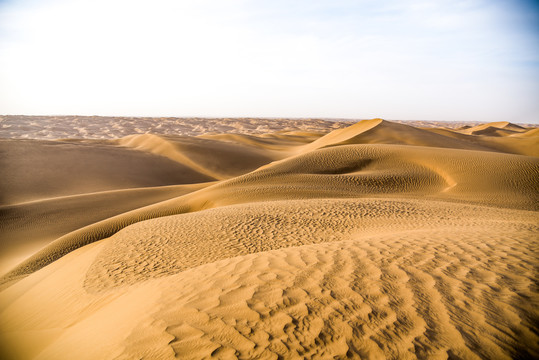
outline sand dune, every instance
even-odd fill
[[[13,205],[0,206],[0,241],[2,248],[0,255],[0,275],[45,246],[52,241],[66,234],[88,225],[131,210],[172,198],[197,190],[212,183],[203,183],[190,185],[178,185],[121,190],[68,196]]]
[[[534,277],[533,237],[537,230],[528,226],[538,218],[533,212],[433,203],[427,206],[423,201],[365,200],[289,201],[242,205],[143,222],[93,246],[82,248],[5,290],[2,295],[4,338],[29,357],[62,359],[76,353],[79,358],[129,358],[134,356],[156,358],[202,358],[212,356],[248,358],[362,356],[397,358],[476,357],[504,358],[537,356],[538,351],[533,319],[537,298],[531,287]],[[33,348],[23,347],[28,332],[30,328],[38,346]],[[55,287],[61,281],[61,291]],[[38,296],[48,301],[36,301]]]
[[[522,132],[527,129],[523,127],[509,122],[490,122],[492,123],[482,124],[461,130],[462,133],[474,135],[485,135],[498,136],[509,135],[516,132]]]
[[[2,157],[11,180],[1,183],[6,205],[0,207],[4,267],[19,262],[1,278],[0,305],[0,352],[7,359],[174,359],[230,358],[251,359],[326,358],[421,359],[539,358],[539,304],[537,264],[539,221],[539,136],[536,130],[504,122],[471,126],[464,129],[422,128],[376,119],[324,133],[304,123],[302,127],[282,126],[283,131],[264,134],[207,134],[195,137],[141,134],[110,141],[5,141],[1,143],[11,158]],[[30,180],[14,170],[18,161],[25,164]],[[249,127],[257,129],[268,124],[249,121]]]
[[[539,138],[532,134],[527,140],[521,139],[507,138],[508,135],[525,137],[526,129],[512,124],[502,123],[506,127],[500,128],[500,123],[492,123],[481,125],[461,131],[444,128],[426,128],[422,129],[403,124],[394,123],[380,119],[363,121],[347,128],[336,130],[317,140],[305,146],[301,151],[305,152],[324,147],[348,144],[393,144],[437,147],[472,150],[504,152],[525,155],[539,156]],[[475,136],[479,133],[490,136]],[[531,133],[537,129],[528,129]],[[510,129],[522,129],[517,131]]]
[[[255,143],[247,141],[248,137],[236,135],[236,141],[217,141],[210,139],[181,137],[146,135],[134,135],[119,140],[119,144],[168,158],[188,167],[193,171],[207,176],[211,178],[220,180],[240,175],[253,170],[278,158],[282,158],[278,151],[271,151],[261,139]]]
[[[187,166],[156,155],[120,148],[111,144],[95,141],[82,142],[78,141],[54,141],[0,140],[0,166],[4,172],[0,180],[0,204],[5,205],[84,193],[131,188],[206,182],[214,179],[191,169]]]
[[[452,137],[467,142],[471,142],[484,148],[482,150],[533,156],[539,156],[539,138],[537,135],[536,129],[531,129],[525,132],[516,133],[502,136],[484,136],[468,135],[448,129],[438,128],[425,129],[430,132],[434,132],[448,137]]]
[[[396,144],[422,146],[429,146],[476,150],[487,150],[481,146],[473,143],[463,142],[451,137],[446,137],[407,125],[399,124],[379,119],[372,119],[374,120],[363,121],[346,128],[334,131],[304,147],[303,152],[325,147],[349,144]]]
[[[539,135],[539,128],[532,128],[534,129],[529,129],[523,132],[519,132],[521,133],[510,135],[513,137],[535,137]]]

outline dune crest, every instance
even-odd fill
[[[485,124],[478,125],[473,127],[470,127],[461,131],[463,133],[474,135],[487,135],[493,133],[493,129],[502,130],[501,134],[508,134],[516,132],[522,132],[526,130],[524,127],[508,122],[500,121],[502,122],[493,122]]]
[[[215,180],[223,180],[240,175],[255,169],[271,161],[287,156],[290,147],[297,144],[293,141],[284,146],[277,147],[270,145],[277,141],[265,141],[261,138],[250,138],[244,135],[237,135],[228,138],[218,137],[214,140],[211,136],[206,138],[198,137],[194,138],[167,136],[158,136],[149,134],[128,136],[119,140],[117,144],[153,154],[163,156]]]
[[[172,143],[159,136],[148,134],[141,135],[133,135],[119,140],[119,144],[127,147],[131,147],[140,150],[146,151],[154,154],[161,155],[187,166],[193,170],[205,175],[215,180],[219,179],[216,174],[212,173],[189,158],[176,149]]]

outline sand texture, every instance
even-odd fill
[[[372,119],[353,124],[306,120],[212,119],[198,137],[178,131],[95,136],[91,139],[35,140],[7,139],[0,141],[0,164],[4,175],[0,181],[0,240],[2,245],[0,277],[0,358],[12,359],[539,359],[539,135],[537,129],[505,122],[446,127]],[[159,125],[158,119],[148,119],[139,126]],[[69,125],[81,122],[70,116]]]

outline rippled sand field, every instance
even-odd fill
[[[371,359],[526,359],[539,357],[539,275],[539,130],[504,122],[451,128],[417,123],[410,125],[376,119],[347,124],[320,121],[286,122],[283,118],[262,132],[267,123],[241,119],[251,127],[229,130],[230,120],[215,120],[215,130],[194,136],[179,132],[122,134],[120,138],[44,140],[0,139],[0,165],[4,174],[0,182],[1,285],[0,290],[0,344],[3,357],[17,359],[326,359],[362,358]]]

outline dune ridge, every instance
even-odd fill
[[[470,134],[475,135],[480,135],[491,134],[493,133],[492,129],[497,129],[502,131],[496,134],[510,134],[516,132],[522,132],[526,130],[524,127],[505,121],[498,122],[493,122],[485,124],[482,124],[465,129],[461,130],[462,133]]]
[[[475,144],[459,141],[450,137],[446,137],[407,125],[394,123],[381,119],[364,120],[347,128],[334,131],[306,146],[303,150],[307,152],[316,149],[330,146],[334,146],[350,144],[395,144],[421,146],[446,147],[451,148],[475,150],[485,150],[485,148]]]
[[[165,136],[159,136],[148,134],[134,135],[119,139],[118,144],[153,154],[163,156],[188,167],[192,170],[216,180],[226,179],[240,175],[255,169],[269,162],[286,156],[289,145],[283,149],[270,149],[272,142],[265,142],[261,139],[253,140],[245,136],[236,135],[233,141],[216,141],[211,138],[196,138]]]
[[[60,197],[10,205],[0,206],[0,241],[4,247],[0,257],[0,273],[5,272],[45,246],[57,238],[83,227],[125,212],[191,192],[212,184],[211,182],[191,185],[177,185],[143,188],[117,190]],[[61,221],[57,221],[60,216]]]
[[[52,141],[30,140],[0,140],[0,165],[4,176],[0,177],[0,205],[8,205],[62,196],[76,195],[87,193],[134,188],[208,182],[214,179],[191,169],[183,164],[151,153],[122,148],[106,142],[98,141]]]
[[[319,148],[349,144],[392,144],[448,148],[472,150],[504,152],[525,155],[539,156],[538,150],[539,146],[538,138],[534,136],[526,140],[514,140],[507,135],[524,137],[527,132],[533,133],[536,129],[528,129],[506,122],[485,124],[459,131],[454,129],[438,128],[418,128],[404,124],[395,123],[381,119],[364,120],[344,129],[336,130],[305,146],[301,151],[306,152]],[[491,136],[480,136],[486,131]],[[496,131],[505,131],[502,135]]]
[[[14,262],[16,246],[27,246],[33,253],[0,278],[0,355],[9,359],[129,359],[134,358],[181,359],[222,358],[257,359],[311,358],[466,359],[493,358],[539,358],[539,277],[537,272],[539,220],[539,137],[537,131],[504,121],[461,128],[421,128],[374,118],[329,132],[309,127],[282,126],[282,131],[263,134],[207,134],[195,137],[169,134],[137,134],[114,140],[97,140],[45,142],[6,140],[0,144],[15,156],[2,162],[14,165],[22,153],[34,154],[24,161],[30,167],[42,158],[39,150],[46,146],[54,161],[74,161],[70,150],[82,152],[89,163],[111,166],[130,181],[111,178],[111,168],[96,170],[90,176],[108,189],[76,183],[85,173],[66,179],[70,192],[59,191],[68,168],[60,168],[57,173],[43,172],[41,182],[59,182],[28,193],[13,180],[4,182],[3,192],[15,192],[0,208],[2,243]],[[137,169],[116,166],[116,154],[131,161]],[[248,120],[250,128],[262,128],[266,123]]]

